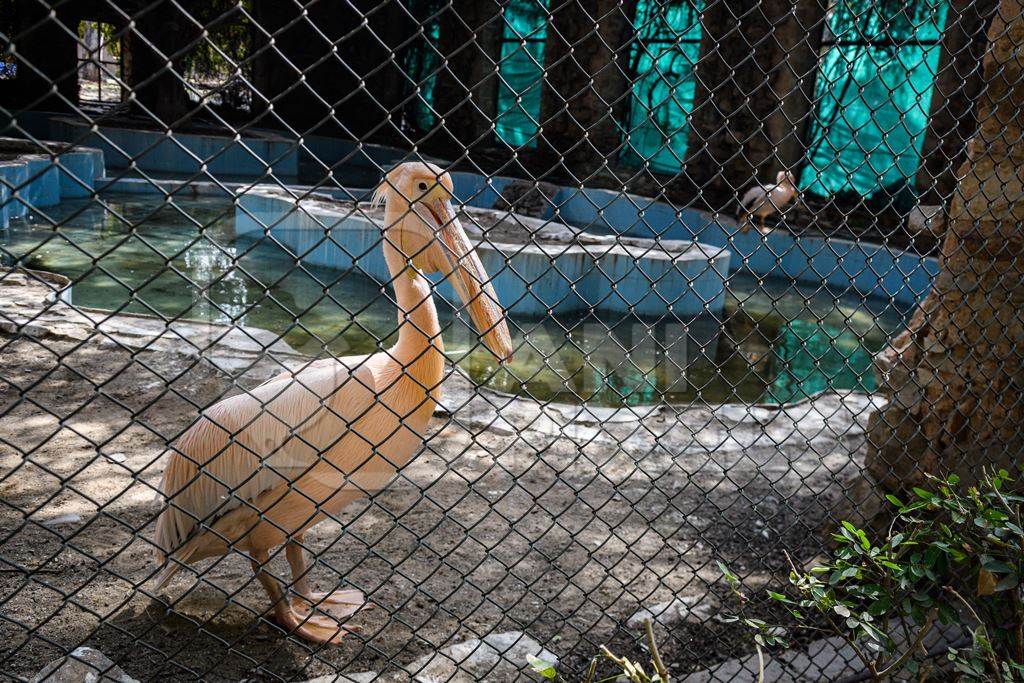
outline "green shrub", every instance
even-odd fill
[[[984,474],[978,486],[962,487],[958,477],[930,478],[928,489],[913,488],[914,499],[907,504],[893,496],[886,496],[895,509],[894,519],[881,541],[844,520],[834,535],[837,545],[830,561],[803,572],[791,562],[790,586],[783,592],[768,591],[770,598],[785,606],[795,623],[797,630],[840,636],[853,650],[872,680],[881,680],[896,673],[915,674],[923,680],[934,665],[931,654],[923,649],[924,638],[937,623],[961,625],[971,636],[963,647],[950,648],[944,653],[961,681],[1024,681],[1024,604],[1020,579],[1024,568],[1024,536],[1021,508],[1024,497],[1010,492],[1011,477],[1005,470]],[[753,629],[757,648],[789,646],[779,627],[738,614],[728,617]],[[734,592],[742,597],[737,577],[722,567]]]

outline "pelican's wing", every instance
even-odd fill
[[[157,521],[156,540],[161,555],[174,551],[189,539],[201,524],[207,528],[213,521],[241,505],[251,505],[261,493],[295,480],[319,461],[320,455],[348,432],[349,426],[369,410],[375,398],[373,363],[358,362],[356,370],[334,360],[312,364],[297,373],[285,373],[248,392],[221,401],[206,410],[196,423],[176,441],[164,472],[160,488],[168,503]]]

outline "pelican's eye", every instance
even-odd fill
[[[426,183],[421,181],[422,182],[418,183],[418,188],[421,192],[425,192],[427,189],[427,185]]]

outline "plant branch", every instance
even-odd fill
[[[945,590],[954,596],[964,605],[975,620],[978,625],[977,628],[983,632],[988,645],[984,648],[986,657],[998,682],[1003,683],[1003,678],[997,661],[992,650],[991,645],[989,641],[987,629],[977,613],[967,600],[958,592],[950,586],[944,586]]]
[[[916,650],[920,648],[925,637],[932,627],[937,614],[937,608],[932,608],[928,613],[924,623],[920,629],[915,640],[900,657],[887,666],[877,674],[881,679],[892,673],[900,669],[906,661]]]
[[[669,681],[668,672],[663,662],[656,643],[651,618],[644,619],[645,630],[654,668],[661,679],[665,683]]]

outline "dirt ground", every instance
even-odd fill
[[[362,588],[377,607],[356,617],[363,631],[340,646],[317,648],[287,635],[262,616],[268,605],[243,556],[200,565],[201,576],[181,574],[158,596],[147,581],[155,570],[150,542],[165,444],[193,421],[200,407],[300,360],[276,344],[265,354],[214,331],[169,332],[139,317],[93,322],[45,298],[60,285],[0,272],[0,672],[25,678],[80,644],[98,648],[137,680],[303,680],[322,674],[374,670],[402,681],[398,667],[447,645],[499,631],[523,631],[560,657],[563,673],[579,671],[604,642],[629,652],[636,640],[623,624],[638,608],[679,596],[707,596],[704,621],[675,626],[661,644],[675,672],[699,668],[749,648],[749,638],[713,618],[728,602],[715,560],[727,562],[753,589],[785,574],[784,549],[803,562],[822,551],[821,527],[848,480],[858,473],[869,397],[830,395],[783,410],[737,406],[616,410],[545,406],[474,390],[462,376],[452,374],[425,448],[383,493],[346,509],[341,519],[322,523],[306,536],[317,557],[315,576],[321,588]],[[281,556],[273,566],[283,574],[286,566]]]

